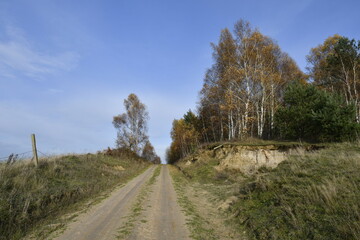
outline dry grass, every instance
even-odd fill
[[[239,192],[241,199],[231,210],[238,215],[236,220],[240,226],[244,227],[253,239],[359,239],[360,229],[360,154],[358,146],[345,144],[335,144],[326,149],[302,156],[293,157],[279,165],[277,169],[265,171],[261,174],[253,177],[240,185]]]
[[[170,167],[170,172],[173,182],[175,190],[177,194],[179,204],[182,208],[184,212],[187,217],[187,224],[191,233],[191,238],[196,240],[200,240],[204,239],[211,240],[219,239],[214,233],[215,231],[211,227],[206,219],[199,213],[199,209],[196,208],[196,204],[191,201],[189,197],[186,193],[186,187],[189,183],[182,173],[174,167]]]
[[[126,181],[146,168],[149,164],[140,159],[136,158],[123,156],[120,158],[116,156],[111,156],[87,154],[88,155],[76,155],[56,157],[52,157],[48,160],[42,159],[36,168],[33,163],[25,162],[19,162],[10,166],[4,164],[0,165],[0,239],[19,239],[33,230],[35,226],[43,224],[51,224],[53,220],[66,213],[72,210],[76,204],[99,195],[106,190],[110,189]],[[120,171],[115,168],[119,166],[124,167],[127,171]]]

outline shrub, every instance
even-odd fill
[[[295,84],[288,87],[285,93],[284,100],[284,105],[278,111],[276,115],[276,125],[279,131],[281,138],[296,140],[319,141],[323,142],[330,141],[335,141],[354,140],[357,136],[359,126],[355,120],[356,113],[355,110],[355,105],[346,103],[340,96],[321,90],[312,85]]]

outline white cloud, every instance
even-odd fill
[[[46,74],[53,74],[59,71],[68,71],[74,68],[77,64],[79,60],[79,55],[76,53],[71,51],[58,53],[53,55],[41,52],[34,48],[25,37],[25,35],[20,28],[7,27],[6,32],[7,40],[0,41],[0,74],[9,77],[14,77],[17,75],[24,75],[30,77],[40,77]]]

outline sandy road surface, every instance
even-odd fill
[[[82,215],[74,222],[69,224],[67,228],[63,234],[55,239],[60,240],[89,240],[112,239],[116,239],[117,230],[124,220],[123,217],[126,216],[129,211],[133,201],[146,181],[152,176],[155,166],[150,168],[143,173],[132,180],[123,187],[115,191],[106,199],[99,204],[95,206],[83,215]]]
[[[145,188],[147,192],[144,202],[144,207],[141,214],[135,221],[133,229],[126,239],[145,240],[179,240],[190,239],[190,234],[186,226],[186,220],[177,202],[177,198],[169,172],[168,166],[162,164],[160,174],[153,185],[147,186],[146,184],[154,172],[155,166],[150,168],[121,188],[115,191],[106,199],[81,216],[74,222],[69,224],[65,232],[56,238],[58,240],[98,240],[117,239],[118,231],[126,222],[126,217],[131,213],[133,205],[141,191]]]
[[[167,165],[163,165],[161,168],[161,172],[152,188],[146,203],[147,206],[141,217],[142,221],[139,222],[128,239],[149,240],[179,240],[190,239],[190,233],[186,226],[186,222],[185,217],[180,208],[177,202],[177,197],[172,182],[172,180],[169,174],[169,170]]]

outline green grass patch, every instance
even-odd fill
[[[82,203],[102,194],[127,181],[148,167],[149,163],[139,159],[111,157],[100,154],[88,154],[86,155],[74,155],[44,160],[40,160],[38,167],[35,167],[33,163],[18,163],[8,166],[1,163],[0,170],[0,239],[19,239],[35,229],[35,226],[45,226],[57,225],[51,230],[55,230],[64,225],[59,219],[65,214],[79,209]],[[36,239],[41,239],[46,237],[43,232],[35,232]],[[125,171],[117,170],[118,166],[125,168]]]

